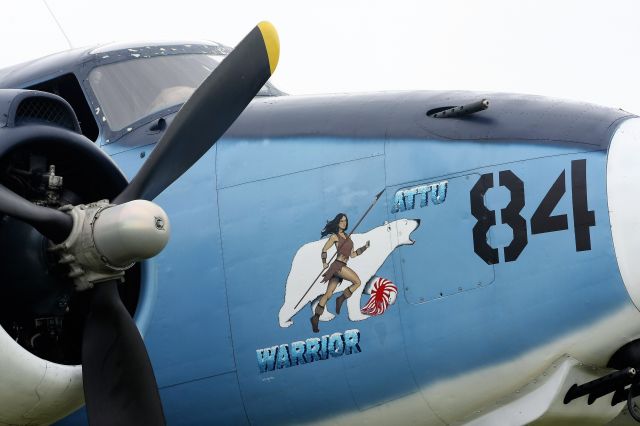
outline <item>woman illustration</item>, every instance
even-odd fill
[[[339,213],[334,219],[328,222],[321,233],[321,238],[330,235],[321,252],[321,257],[323,268],[328,270],[322,275],[322,282],[328,282],[326,293],[320,299],[310,320],[314,332],[319,332],[318,326],[320,317],[324,311],[326,304],[339,284],[345,279],[352,283],[336,300],[336,314],[339,314],[343,304],[361,284],[360,278],[347,264],[349,257],[353,258],[362,254],[370,245],[369,241],[363,246],[354,251],[353,248],[353,242],[345,232],[348,227],[348,219],[345,213]],[[336,245],[337,255],[330,267],[327,262],[327,251],[332,245]]]

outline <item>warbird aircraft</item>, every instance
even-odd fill
[[[3,272],[0,323],[0,424],[160,424],[443,424],[608,423],[629,406],[627,419],[640,417],[633,398],[640,393],[640,261],[640,227],[638,210],[640,118],[624,111],[576,102],[514,94],[429,91],[289,97],[267,82],[278,60],[277,34],[268,23],[260,23],[233,51],[216,43],[113,45],[68,51],[0,71],[0,268]]]

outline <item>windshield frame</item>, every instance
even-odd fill
[[[212,44],[193,43],[158,45],[143,45],[111,51],[104,51],[94,50],[90,55],[89,59],[82,64],[82,85],[101,132],[101,145],[111,144],[124,136],[145,125],[160,118],[177,112],[182,107],[183,103],[170,106],[143,117],[125,126],[119,130],[112,130],[89,80],[89,75],[94,68],[101,66],[141,58],[149,58],[161,56],[192,54],[203,54],[217,56],[224,56],[233,50],[229,47],[213,42],[207,42]],[[268,93],[262,96],[276,96],[284,94],[267,81],[265,88]]]

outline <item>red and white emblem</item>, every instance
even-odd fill
[[[397,287],[390,281],[381,277],[377,277],[364,292],[370,293],[370,298],[364,307],[361,308],[361,313],[368,315],[375,316],[383,314],[389,305],[394,304],[397,296]]]

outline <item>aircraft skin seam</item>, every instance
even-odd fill
[[[227,277],[222,230],[221,222],[220,201],[220,190],[217,186],[219,181],[218,170],[218,164],[219,152],[217,144],[213,146],[214,162],[214,175],[216,180],[215,184],[216,198],[216,205],[218,220],[218,227],[220,238],[220,248],[221,252],[222,268],[224,283],[225,300],[227,312],[229,333],[234,365],[234,371],[232,372],[235,376],[238,387],[239,396],[242,403],[242,409],[248,424],[251,424],[246,407],[245,400],[238,375],[237,368],[236,352],[234,342],[229,305],[229,301],[227,287]]]
[[[320,166],[292,172],[280,175],[257,179],[249,181],[231,185],[219,187],[216,189],[221,190],[238,187],[244,185],[260,182],[267,181],[273,179],[290,176],[311,171],[319,170],[325,168],[329,167],[333,167],[337,165],[350,163],[379,157],[384,156],[384,152],[383,154],[376,154],[368,156],[344,161]]]
[[[567,138],[523,137],[499,136],[485,137],[474,135],[455,137],[449,137],[436,133],[432,130],[421,127],[422,132],[418,134],[414,134],[406,135],[399,132],[388,134],[389,140],[400,139],[419,141],[432,140],[439,142],[458,142],[471,141],[477,144],[509,142],[537,143],[547,145],[556,143],[562,145],[590,147],[597,149],[607,148],[600,144]],[[370,139],[379,135],[347,135],[334,131],[330,128],[322,128],[323,136],[333,138]],[[318,137],[313,133],[309,133],[301,131],[297,132],[294,131],[286,134],[279,134],[271,135],[275,138],[303,138]],[[252,139],[259,138],[264,135],[261,133],[233,133],[233,128],[231,133],[226,137],[236,139]],[[634,114],[629,114],[616,119],[626,119],[636,117]],[[607,134],[601,136],[606,139]]]
[[[604,152],[607,150],[600,149],[595,150],[581,151],[576,152],[562,153],[541,156],[515,160],[507,162],[483,165],[482,167],[478,168],[466,170],[459,172],[463,174],[457,175],[452,175],[451,178],[464,176],[467,174],[475,173],[481,170],[493,168],[498,168],[496,167],[528,162],[529,161],[538,160],[557,157],[577,155],[584,154],[589,154],[597,152]],[[450,175],[443,175],[442,177],[423,179],[424,180],[434,180],[448,178]]]
[[[386,178],[385,172],[385,187],[399,185],[403,185],[426,180],[437,180],[445,177],[450,178],[458,177],[488,168],[511,164],[515,164],[528,161],[556,157],[566,155],[573,155],[585,153],[591,153],[600,151],[607,151],[602,149],[590,150],[566,153],[561,153],[521,159],[516,161],[483,165],[481,168],[467,169],[459,171],[453,174],[441,175],[433,177],[426,177],[419,180],[414,180],[407,182],[401,182],[389,184]],[[218,186],[217,190],[223,190],[253,183],[267,181],[272,179],[284,177],[306,172],[334,166],[336,165],[350,163],[378,157],[385,155],[383,148],[383,153],[344,161],[320,166],[303,170],[296,171],[280,175],[257,179],[245,182],[224,186]],[[392,142],[393,140],[388,141]]]
[[[525,142],[544,142],[550,144],[556,143],[563,144],[568,144],[582,146],[586,148],[592,147],[596,150],[602,150],[603,147],[598,144],[569,139],[551,139],[529,138],[520,137],[516,138],[504,137],[498,137],[482,139],[452,138],[443,136],[433,132],[429,131],[434,136],[436,137],[432,139],[441,142],[457,142],[472,141],[478,143],[486,143],[510,141]],[[634,117],[632,114],[628,116],[622,117],[624,119]]]
[[[435,133],[430,132],[427,134],[417,136],[393,135],[388,135],[389,141],[398,139],[402,140],[423,141],[448,142],[471,142],[479,144],[509,142],[538,143],[545,143],[551,145],[555,143],[564,145],[568,144],[581,146],[587,149],[591,148],[595,150],[599,150],[606,148],[598,144],[569,139],[562,139],[558,138],[550,139],[546,138],[504,137],[496,137],[480,139],[446,137]],[[373,136],[348,136],[337,134],[325,133],[323,137],[336,139],[371,140]],[[259,139],[263,135],[246,134],[231,134],[224,139],[252,140]],[[299,133],[293,133],[288,135],[276,136],[278,138],[288,138],[301,139],[318,138],[315,134]],[[637,117],[634,115],[628,115],[617,119],[622,120]],[[139,148],[144,145],[139,145],[131,149]]]
[[[596,150],[580,151],[575,152],[561,153],[528,158],[505,162],[492,164],[470,169],[466,169],[449,174],[445,174],[420,178],[420,179],[387,184],[386,187],[393,186],[409,186],[421,183],[426,181],[433,182],[440,180],[459,178],[472,174],[476,174],[483,170],[495,167],[527,162],[533,160],[538,160],[564,156],[595,153],[598,152],[607,152],[603,149]]]
[[[153,148],[157,144],[157,140],[156,142],[148,143],[149,144],[140,145],[123,149],[124,150],[110,152],[108,155],[111,157],[114,157],[121,154],[127,153],[131,151],[138,150],[142,150],[145,148]],[[107,145],[100,145],[100,148],[102,149]],[[98,141],[102,140],[99,136]],[[108,143],[112,145],[113,142]]]
[[[173,388],[184,385],[192,383],[210,379],[227,375],[233,374],[237,376],[237,370],[230,370],[232,371],[227,371],[220,373],[206,376],[185,381],[159,387],[161,390]]]
[[[505,162],[501,163],[496,163],[484,165],[480,168],[466,169],[458,171],[453,174],[426,177],[419,180],[433,180],[445,177],[458,177],[467,174],[476,170],[509,164],[554,157],[558,156],[579,154],[584,153],[591,153],[601,151],[608,151],[605,149],[588,149],[588,150],[531,157],[524,158],[516,161]],[[236,184],[223,186],[217,186],[217,189],[225,189],[247,184],[264,181],[271,179],[288,176],[308,171],[316,170],[341,164],[353,162],[385,155],[386,149],[386,143],[382,154],[375,154],[335,163],[328,164],[316,167],[275,176],[271,176],[266,178],[262,178]],[[156,144],[148,144],[146,145],[133,148],[126,151],[120,151],[116,153],[111,153],[111,157],[130,151],[141,148],[152,146]],[[395,183],[392,185],[417,182],[417,180],[407,182]],[[385,187],[390,186],[385,173]],[[389,142],[394,142],[392,138]],[[622,120],[628,119],[624,117]],[[372,139],[369,141],[376,141]],[[433,142],[438,142],[434,140]],[[385,166],[386,168],[386,159]]]
[[[413,383],[415,387],[413,391],[392,400],[397,400],[401,399],[407,395],[419,395],[421,399],[425,402],[430,412],[440,421],[444,424],[446,423],[433,409],[430,403],[423,393],[414,372],[408,356],[406,336],[402,328],[404,323],[403,312],[399,304],[398,311],[399,322],[401,329],[401,339],[403,343],[402,348],[403,348],[402,353]],[[388,126],[385,135],[385,140],[383,145],[384,159],[383,157],[384,169],[384,176],[385,188],[389,188],[389,183],[387,179],[387,159],[386,154],[387,144],[393,140],[388,138]],[[391,268],[394,277],[399,277],[398,270],[396,266],[397,255],[392,254]],[[385,206],[385,211],[389,211],[389,207],[386,196],[384,200]],[[403,291],[405,298],[407,294]],[[385,403],[380,403],[378,405],[382,405]]]
[[[616,132],[622,124],[628,120],[635,118],[639,118],[639,116],[634,114],[629,113],[628,115],[616,119],[607,127],[608,133],[607,137],[608,135],[607,153]]]
[[[416,385],[413,390],[390,400],[390,401],[399,400],[406,396],[420,391],[420,387],[418,386],[406,352],[406,345],[404,333],[401,333],[401,338],[403,342],[402,351],[407,363],[408,370],[415,385]],[[345,379],[348,384],[349,392],[352,398],[354,405],[362,411],[378,406],[382,405],[386,402],[380,402],[369,407],[363,408],[354,393],[351,380],[349,375],[345,373]],[[385,205],[385,211],[389,211],[389,207],[385,196],[384,200],[379,200]],[[342,357],[341,362],[342,369],[346,372],[346,366],[345,368],[346,359]],[[386,163],[385,161],[384,167],[385,189],[386,187]],[[394,275],[397,277],[394,262],[391,262]],[[429,404],[430,403],[423,398],[423,399],[431,411],[434,412]],[[401,309],[399,309],[400,324],[402,324]],[[386,140],[384,146],[386,148]],[[382,160],[386,161],[386,157]]]
[[[348,374],[347,375],[346,358],[341,358],[340,361],[342,372],[345,376],[345,380],[347,383],[347,387],[349,391],[349,395],[351,396],[351,401],[354,406],[358,407],[359,410],[362,410],[362,408],[358,402],[358,401],[355,396],[355,394],[353,390],[353,387]]]
[[[421,390],[418,380],[417,380],[406,350],[407,346],[406,336],[403,329],[402,331],[404,322],[403,315],[403,309],[402,310],[399,303],[398,310],[399,322],[401,329],[401,337],[403,344],[403,348],[402,353],[412,380],[415,387],[413,392],[409,392],[409,394],[419,394],[421,399],[425,402],[430,412],[439,420],[444,424],[447,424],[433,408],[430,403]],[[387,178],[386,150],[387,144],[391,140],[385,140],[384,147],[385,156],[384,161],[384,172],[385,187],[386,189],[389,185]],[[393,255],[391,265],[394,277],[398,277],[400,276],[396,267],[397,255]],[[388,212],[388,204],[385,196],[385,205]],[[406,299],[406,294],[403,290],[403,293]],[[405,396],[402,396],[395,399],[400,399]]]
[[[443,419],[437,411],[433,409],[432,404],[430,403],[423,390],[424,386],[421,386],[415,375],[414,369],[410,360],[406,349],[407,347],[406,335],[404,331],[404,325],[406,320],[403,317],[403,310],[400,304],[398,306],[398,312],[401,330],[401,338],[404,343],[403,354],[409,371],[416,390],[412,394],[419,394],[421,399],[425,402],[428,408],[435,417],[445,425],[449,423]],[[396,267],[396,262],[392,262],[392,265],[394,276],[399,276]],[[406,300],[406,292],[403,292]],[[397,399],[403,398],[401,397]],[[494,279],[495,281],[495,274]]]

